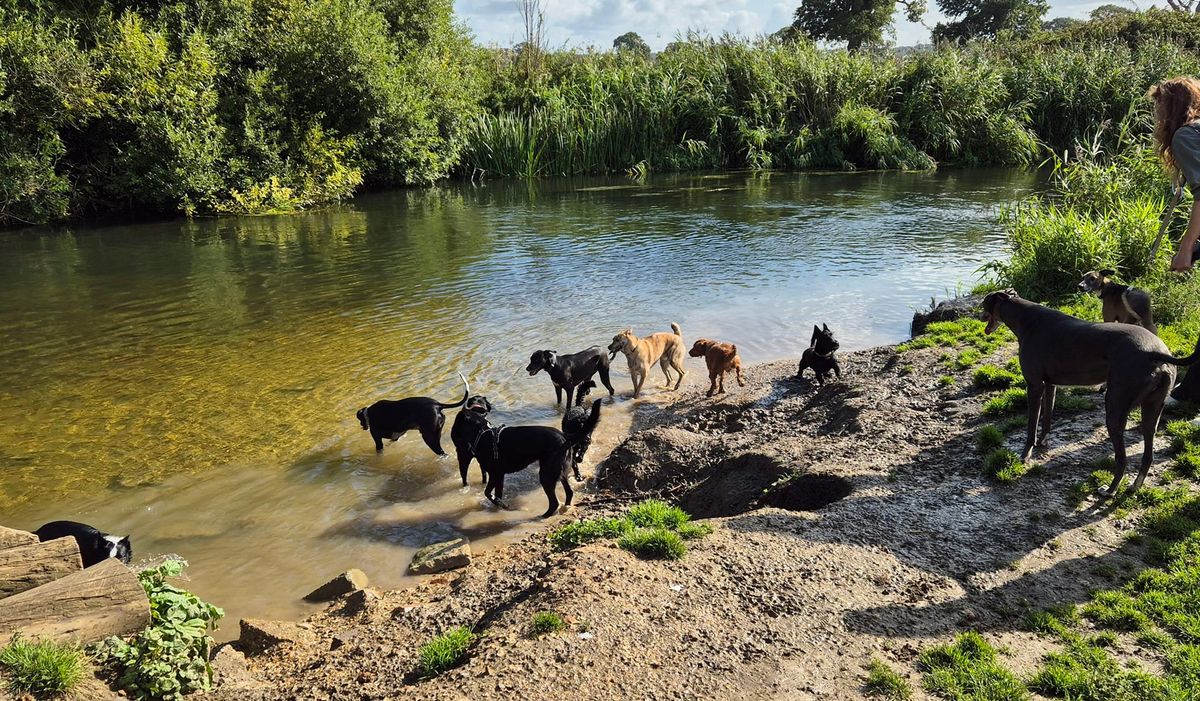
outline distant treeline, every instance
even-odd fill
[[[1103,131],[1098,126],[1146,108],[1141,97],[1149,85],[1167,75],[1197,73],[1200,21],[1193,15],[1153,10],[1079,23],[1034,36],[907,53],[824,51],[805,41],[688,38],[659,54],[546,52],[529,43],[512,50],[479,47],[453,16],[452,0],[25,0],[0,0],[0,226],[106,215],[287,211],[344,199],[361,188],[425,183],[449,176],[530,176],[720,168],[929,168],[937,164],[1029,164]]]

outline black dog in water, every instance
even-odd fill
[[[840,345],[827,325],[823,324],[820,328],[814,325],[809,348],[804,351],[796,376],[801,378],[805,369],[812,368],[819,384],[823,384],[831,370],[839,380],[841,379],[840,366],[833,353],[838,350]]]
[[[377,452],[383,449],[383,437],[396,441],[409,430],[417,429],[428,446],[438,457],[447,455],[439,443],[445,419],[442,409],[459,407],[465,404],[469,395],[469,385],[460,372],[459,377],[463,380],[465,387],[463,399],[456,403],[441,403],[429,397],[416,397],[397,400],[381,400],[358,411],[356,415],[363,430],[368,430],[373,438]]]
[[[565,491],[565,504],[569,506],[574,498],[569,479],[572,469],[579,478],[574,459],[574,446],[589,437],[599,421],[601,400],[597,399],[593,404],[592,411],[581,432],[567,435],[557,429],[543,426],[492,426],[482,410],[490,407],[485,400],[474,410],[460,412],[455,423],[462,419],[461,443],[456,439],[460,472],[464,479],[472,457],[478,460],[485,475],[485,496],[495,504],[501,504],[505,475],[519,471],[536,461],[539,465],[539,481],[548,498],[548,507],[543,517],[549,517],[558,511],[559,503],[556,494],[556,482],[561,482]]]
[[[460,474],[463,486],[468,486],[467,475],[470,462],[473,456],[471,442],[477,434],[470,427],[467,415],[472,414],[486,417],[493,408],[486,396],[476,395],[468,398],[464,408],[457,414],[451,429],[451,441],[455,447],[459,463]],[[480,465],[483,484],[487,484],[487,474],[481,462]]]
[[[132,555],[132,549],[129,536],[121,537],[106,534],[91,526],[73,521],[54,521],[41,526],[35,533],[41,543],[65,537],[74,537],[80,551],[83,567],[89,567],[110,558],[115,558],[126,564],[130,562]]]
[[[585,400],[590,391],[596,387],[595,381],[588,380],[579,386],[575,405],[567,410],[561,421],[561,431],[568,436],[578,435],[583,437],[574,444],[573,449],[574,474],[577,480],[581,480],[578,467],[590,445],[594,428],[598,424],[599,400],[594,404],[591,414],[583,405]],[[597,414],[594,423],[592,414]],[[593,428],[588,430],[589,422]]]
[[[530,376],[534,376],[543,369],[550,376],[556,392],[556,404],[562,404],[562,391],[566,389],[566,405],[569,409],[573,405],[572,394],[575,388],[590,380],[593,375],[598,373],[601,381],[612,396],[615,392],[609,379],[610,357],[596,345],[586,350],[573,354],[559,355],[553,350],[539,350],[531,354],[530,362],[526,369]]]

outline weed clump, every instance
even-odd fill
[[[1024,378],[1017,373],[995,365],[986,364],[977,368],[972,376],[973,386],[981,390],[999,390],[1011,387],[1024,385]]]
[[[584,520],[567,524],[549,533],[549,540],[554,547],[560,550],[571,549],[598,540],[619,537],[632,529],[632,525],[626,518],[609,518]]]
[[[1002,699],[1016,701],[1029,698],[1028,691],[1017,677],[998,663],[996,650],[973,630],[959,635],[953,643],[929,649],[921,653],[918,665],[924,675],[923,685],[929,691],[949,699],[978,700]]]
[[[984,416],[994,417],[1005,416],[1022,412],[1027,408],[1027,395],[1026,390],[1017,388],[1009,388],[990,398],[985,403],[982,410]]]
[[[561,631],[566,629],[567,625],[564,619],[558,614],[552,611],[542,611],[534,614],[532,618],[531,625],[533,631],[535,635],[543,635]]]
[[[6,647],[0,648],[0,668],[7,679],[9,690],[16,695],[30,694],[37,698],[45,698],[68,694],[84,679],[86,663],[83,653],[78,647],[49,640],[28,641],[17,636]]]
[[[422,674],[426,677],[436,676],[455,666],[463,660],[468,650],[477,637],[471,630],[465,627],[458,627],[436,637],[421,647],[419,651],[419,663]]]
[[[691,516],[681,509],[656,499],[649,499],[631,506],[623,517],[616,518],[584,520],[562,526],[549,534],[550,541],[557,549],[564,550],[602,539],[617,538],[619,546],[646,559],[681,559],[686,552],[685,540],[697,539],[712,533],[712,526],[706,523],[699,524],[691,522]]]
[[[868,696],[885,699],[889,701],[906,701],[912,697],[912,690],[907,680],[884,663],[877,659],[872,659],[868,667],[868,674],[864,687]]]
[[[649,529],[638,529],[624,535],[617,541],[620,547],[633,553],[643,559],[679,560],[683,558],[686,553],[687,548],[679,534],[664,528],[651,528]]]
[[[976,437],[976,446],[978,451],[982,454],[986,454],[990,453],[998,448],[1002,447],[1004,440],[1004,435],[998,427],[991,424],[982,426],[977,432]]]
[[[990,478],[1003,484],[1010,484],[1026,473],[1026,466],[1013,451],[1005,448],[998,448],[987,454],[984,460],[984,472]]]

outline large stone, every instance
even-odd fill
[[[240,636],[236,647],[246,655],[256,655],[281,644],[314,644],[317,640],[316,634],[309,628],[297,623],[251,619],[241,619],[240,624]]]
[[[471,563],[471,552],[469,543],[466,538],[458,538],[453,540],[434,544],[422,548],[415,553],[408,569],[408,573],[414,575],[432,574],[466,566]]]
[[[368,586],[368,576],[361,570],[353,568],[337,576],[304,597],[305,601],[322,602],[331,601],[347,594],[364,589]]]
[[[929,310],[915,312],[913,318],[911,326],[911,333],[913,337],[922,334],[930,323],[945,321],[953,321],[968,316],[972,316],[982,319],[983,315],[981,306],[985,295],[966,295],[935,303],[933,299]]]

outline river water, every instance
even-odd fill
[[[627,325],[644,335],[680,322],[687,343],[702,335],[736,343],[745,363],[799,356],[815,323],[828,323],[848,350],[904,339],[913,310],[972,281],[979,265],[1004,253],[994,209],[1038,188],[1036,175],[1006,169],[918,173],[693,175],[652,178],[458,184],[362,196],[344,207],[301,215],[210,219],[0,233],[0,525],[31,529],[50,519],[74,519],[132,538],[137,561],[176,552],[189,560],[190,588],[228,610],[223,635],[236,635],[236,617],[295,617],[309,610],[298,598],[347,567],[361,567],[380,587],[406,586],[404,571],[415,548],[461,532],[482,548],[535,529],[546,502],[531,468],[508,482],[511,511],[491,509],[482,498],[475,466],[470,489],[461,489],[453,459],[436,459],[414,433],[376,453],[353,413],[380,398],[426,395],[458,401],[461,372],[496,405],[500,423],[559,423],[550,382],[523,372],[530,352],[541,347],[568,353],[608,341]],[[631,384],[622,356],[615,360],[616,403],[606,404],[594,457],[617,442],[631,422]],[[705,382],[702,360],[688,359],[689,385]],[[663,392],[652,389],[643,401],[662,400]],[[656,367],[647,386],[662,383]]]

